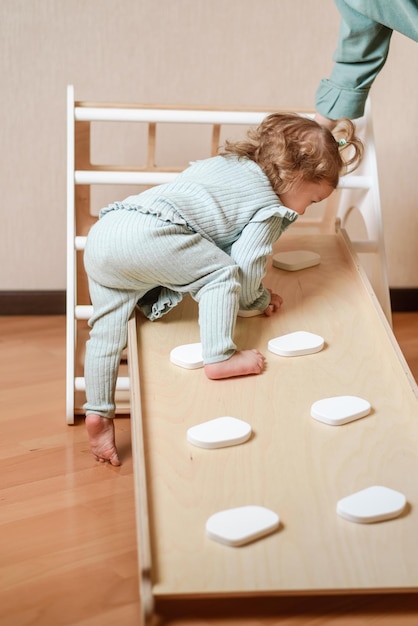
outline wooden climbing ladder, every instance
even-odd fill
[[[82,413],[85,400],[85,387],[83,369],[85,343],[88,336],[88,321],[92,312],[86,276],[83,265],[83,252],[88,231],[97,218],[92,205],[93,190],[101,186],[135,186],[136,190],[170,181],[187,166],[189,160],[214,156],[227,131],[232,133],[234,128],[247,128],[258,124],[273,110],[216,109],[126,104],[92,103],[74,100],[74,88],[69,85],[67,96],[67,310],[66,417],[69,424],[74,423],[75,416]],[[321,215],[313,218],[305,217],[297,220],[297,226],[312,231],[327,232],[335,230],[336,218],[344,227],[354,211],[359,211],[365,226],[365,237],[351,242],[355,250],[371,259],[370,279],[379,302],[389,322],[391,317],[378,178],[370,106],[369,102],[366,114],[358,123],[359,132],[366,144],[366,152],[363,164],[357,172],[342,178],[338,189],[325,204]],[[92,153],[95,125],[128,125],[146,128],[137,151],[144,154],[143,163],[135,165],[92,163]],[[159,141],[160,129],[165,126],[176,126],[181,130],[180,141],[176,140],[173,165],[159,165]],[[126,358],[122,359],[117,384],[117,414],[129,414],[129,381]],[[185,159],[183,153],[183,141],[196,133],[196,128],[203,126],[209,130],[206,144],[199,143],[196,153]],[[312,111],[294,109],[302,115],[313,115]]]

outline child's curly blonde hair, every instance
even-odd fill
[[[360,164],[363,154],[363,144],[355,135],[355,125],[348,119],[340,119],[335,129],[335,135],[312,119],[295,113],[275,113],[267,116],[257,128],[249,131],[247,140],[234,142],[227,141],[220,154],[224,156],[231,155],[252,160],[258,164],[267,176],[276,194],[284,193],[302,181],[318,183],[322,181],[328,182],[333,188],[337,187],[340,175],[354,170]],[[342,153],[349,154],[344,160]]]

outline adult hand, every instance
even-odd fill
[[[316,112],[314,118],[315,121],[322,126],[329,129],[331,132],[333,129],[336,125],[337,121],[327,118],[321,115],[320,113]]]

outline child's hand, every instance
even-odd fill
[[[281,308],[283,301],[282,297],[280,295],[273,293],[269,288],[270,295],[271,293],[271,298],[269,306],[263,311],[266,316],[270,316]]]

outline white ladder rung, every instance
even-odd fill
[[[370,189],[372,185],[371,177],[367,176],[359,176],[352,175],[348,176],[344,176],[340,178],[338,186],[339,189]]]
[[[95,184],[109,184],[156,185],[166,183],[175,179],[179,173],[171,172],[142,172],[130,171],[76,170],[74,178],[76,184],[86,185]]]
[[[129,381],[129,377],[117,377],[116,390],[119,391],[129,391],[130,385]],[[76,391],[85,391],[85,381],[84,377],[75,377],[74,382],[74,386]]]
[[[144,172],[131,171],[93,170],[76,170],[74,178],[76,184],[86,185],[93,184],[122,184],[145,185],[156,185],[170,182],[178,176],[178,172],[152,172],[148,171]],[[372,184],[370,176],[357,176],[351,175],[341,177],[339,181],[338,188],[347,189],[369,189]]]
[[[141,109],[109,107],[75,107],[74,114],[76,121],[116,121],[135,122],[158,123],[190,123],[227,124],[242,124],[246,125],[259,124],[270,112],[221,111],[207,110],[181,110],[159,109]]]
[[[76,236],[74,242],[74,244],[75,250],[79,251],[83,251],[85,249],[86,239],[87,239],[86,236]]]
[[[91,318],[93,314],[93,306],[89,305],[79,305],[75,306],[75,315],[76,319],[81,320],[87,320]]]

